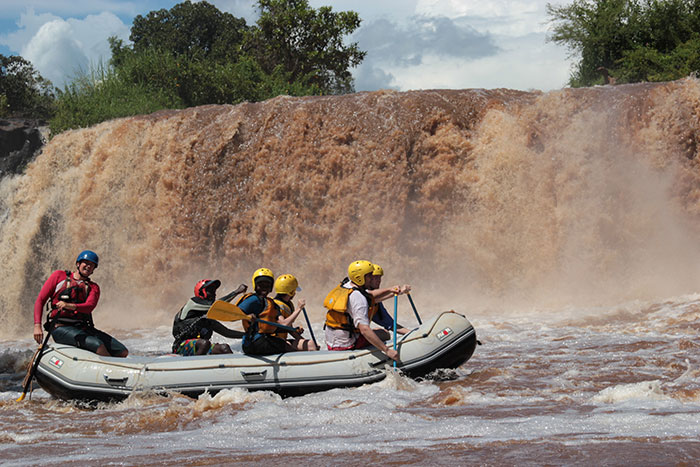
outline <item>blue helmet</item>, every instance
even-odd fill
[[[99,261],[98,255],[94,252],[90,250],[83,250],[78,256],[75,263],[79,263],[81,261],[89,261],[95,264],[95,268],[96,266],[97,268]]]

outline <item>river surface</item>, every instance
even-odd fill
[[[365,464],[453,465],[471,463],[482,465],[690,465],[700,462],[700,403],[699,362],[700,295],[685,295],[657,303],[626,303],[610,309],[565,309],[470,317],[481,343],[472,358],[457,370],[444,372],[439,380],[416,381],[389,371],[384,381],[352,389],[337,389],[309,395],[283,399],[273,393],[230,390],[193,399],[178,395],[135,394],[121,403],[100,404],[96,409],[54,399],[39,388],[27,400],[17,403],[23,372],[17,361],[27,361],[35,344],[25,340],[6,342],[1,358],[3,369],[0,399],[0,450],[4,465],[190,465],[257,464],[263,459],[270,464],[358,465]],[[149,330],[117,332],[134,354],[154,355],[166,352],[171,340],[168,326]],[[240,351],[240,343],[229,339],[234,351]],[[314,326],[317,337],[323,330]]]

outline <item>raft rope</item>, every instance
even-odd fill
[[[275,362],[270,360],[257,363],[245,364],[220,364],[187,368],[180,367],[174,368],[149,368],[148,364],[144,365],[131,365],[110,362],[110,366],[142,371],[159,372],[175,371],[219,369],[226,368],[237,368],[260,367],[266,364],[272,366],[297,366],[336,362],[355,359],[379,351],[378,349],[372,350],[368,349],[350,355],[338,358],[299,362]],[[425,338],[429,336],[433,331],[440,317],[445,314],[457,312],[450,310],[441,313],[434,321],[430,328],[425,332],[410,338],[405,338],[396,344],[399,347],[406,343]],[[89,362],[92,363],[104,363],[100,361],[88,358],[80,358],[66,355],[57,349],[56,352],[62,355],[68,360]],[[290,353],[295,354],[296,352]]]

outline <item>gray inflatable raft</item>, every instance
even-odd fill
[[[262,357],[232,354],[185,357],[174,355],[123,358],[103,357],[75,347],[55,344],[45,351],[36,372],[36,378],[42,388],[56,397],[69,400],[106,401],[123,399],[136,391],[176,392],[195,397],[205,392],[212,394],[226,388],[244,388],[250,390],[270,390],[285,396],[299,395],[341,387],[353,387],[382,380],[392,363],[383,353],[372,347],[362,350],[342,351],[295,352]],[[440,368],[457,368],[471,357],[477,343],[475,330],[464,316],[452,311],[444,312],[401,337],[397,345],[400,361],[396,367],[410,377],[422,377]]]

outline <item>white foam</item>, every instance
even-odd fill
[[[658,401],[669,400],[673,399],[664,394],[661,388],[661,383],[657,380],[636,383],[619,385],[602,390],[598,394],[591,398],[591,402],[596,403],[605,403],[614,404],[631,400],[646,401]]]

